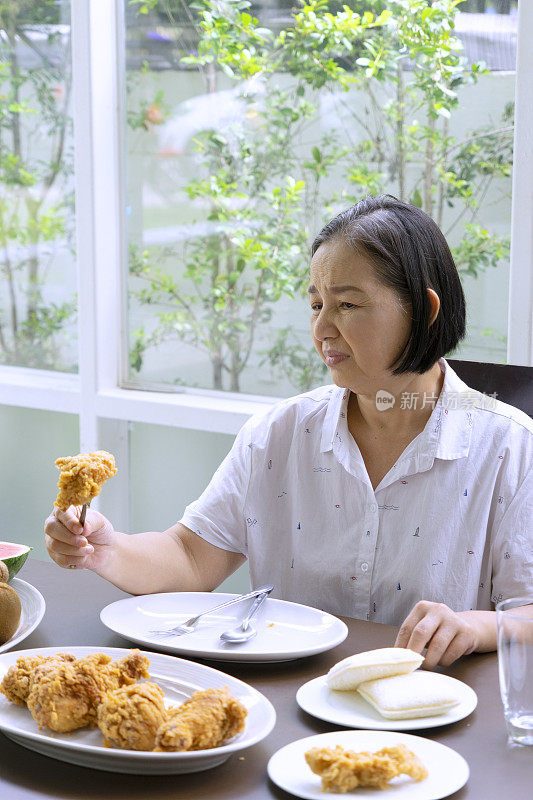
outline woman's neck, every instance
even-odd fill
[[[400,375],[387,390],[381,390],[371,395],[357,394],[351,390],[348,406],[348,429],[362,428],[376,435],[403,435],[414,431],[419,432],[423,429],[432,412],[443,386],[444,376],[438,363],[425,373]]]

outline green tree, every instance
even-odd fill
[[[130,266],[140,288],[134,294],[142,304],[158,304],[157,323],[150,332],[138,331],[132,350],[132,365],[139,370],[147,348],[174,337],[208,352],[213,368],[212,387],[238,390],[240,377],[251,356],[259,332],[269,323],[275,303],[284,295],[295,296],[304,291],[309,236],[332,212],[368,194],[389,192],[424,209],[441,226],[454,214],[445,232],[458,242],[453,251],[461,273],[474,276],[508,256],[509,238],[495,235],[480,223],[479,208],[489,188],[510,176],[512,157],[512,106],[503,110],[501,125],[471,130],[461,142],[450,134],[450,120],[458,108],[458,91],[488,72],[481,63],[468,66],[453,31],[458,0],[358,0],[336,7],[323,0],[302,0],[287,25],[276,31],[265,28],[251,13],[247,0],[201,0],[192,6],[197,53],[183,56],[182,63],[203,71],[207,91],[215,91],[218,74],[240,87],[243,115],[228,131],[206,130],[196,140],[200,174],[185,187],[190,199],[202,199],[211,232],[187,244],[184,254],[167,249],[163,266],[161,249],[145,249],[141,261],[133,252]],[[307,387],[317,376],[309,367],[312,354],[285,329],[265,352],[267,360],[298,388]],[[323,97],[330,98],[342,112],[341,126],[331,130],[318,142],[309,143],[305,135],[319,115],[319,105]],[[184,4],[151,0],[134,0],[142,13],[166,13],[173,25],[181,26]],[[179,277],[170,278],[169,262],[183,257],[184,268]]]
[[[327,12],[324,0],[313,0],[294,16],[294,26],[277,34],[261,26],[248,11],[250,3],[245,0],[224,0],[216,4],[209,1],[197,4],[198,54],[181,60],[204,71],[207,92],[214,91],[213,72],[215,66],[241,87],[242,118],[225,133],[209,129],[197,137],[195,148],[201,159],[201,175],[186,186],[189,199],[202,199],[212,232],[188,243],[185,251],[183,276],[179,280],[159,265],[162,249],[132,250],[130,272],[144,284],[135,294],[140,303],[169,307],[157,313],[158,325],[149,333],[139,329],[131,353],[131,366],[140,369],[146,348],[171,338],[183,339],[209,355],[212,364],[212,388],[222,389],[227,374],[227,389],[239,391],[240,377],[251,356],[258,328],[271,320],[273,304],[283,295],[293,296],[301,291],[307,269],[306,246],[309,230],[308,214],[316,214],[319,186],[326,167],[341,151],[332,140],[312,149],[303,164],[299,139],[317,109],[309,94],[333,80],[347,86],[348,72],[336,62],[335,51],[361,39],[365,30],[384,23],[389,14],[360,16],[347,8],[335,14]],[[323,25],[312,33],[314,9],[322,15]],[[292,76],[287,87],[278,81],[280,73]],[[147,3],[140,4],[141,12],[150,10]]]

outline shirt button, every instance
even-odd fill
[[[361,569],[363,572],[367,572],[369,568],[369,566],[367,562],[363,562],[361,565]]]
[[[371,504],[370,506],[370,510],[373,514],[374,513],[377,511],[377,505],[375,504]]]

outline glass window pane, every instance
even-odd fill
[[[389,193],[422,207],[439,223],[454,250],[469,302],[468,338],[455,356],[486,361],[505,361],[506,345],[516,21],[516,3],[504,5],[489,1],[459,14],[451,0],[436,7],[422,0],[406,5],[394,0],[352,2],[349,8],[331,2],[329,18],[321,7],[295,9],[289,2],[241,4],[208,0],[193,4],[138,0],[126,3],[127,85],[127,178],[129,258],[129,384],[155,388],[187,386],[278,396],[304,391],[330,379],[310,342],[306,293],[309,244],[321,225],[338,211],[368,194]]]
[[[77,370],[74,228],[73,147],[71,105],[70,4],[67,0],[38,0],[22,2],[15,0],[0,7],[0,363],[70,372]]]

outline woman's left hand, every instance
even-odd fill
[[[401,626],[394,646],[408,648],[420,653],[427,647],[425,659],[423,666],[432,670],[436,665],[448,666],[461,656],[470,654],[476,649],[477,639],[475,626],[464,616],[459,612],[455,612],[445,604],[427,601],[419,601],[414,607]]]

